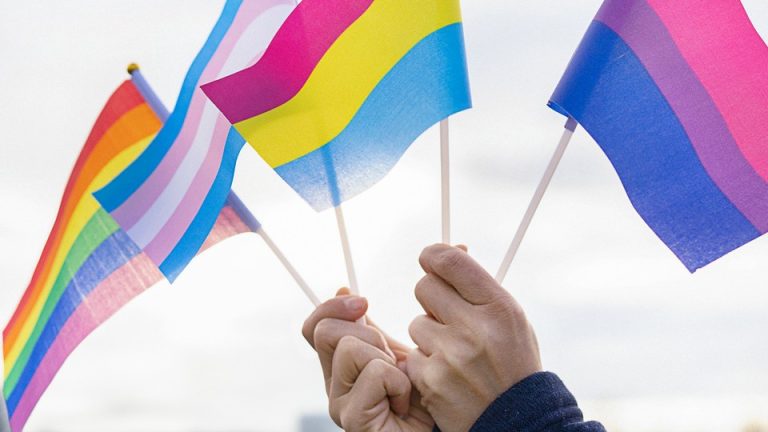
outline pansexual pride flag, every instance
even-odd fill
[[[768,231],[768,62],[768,48],[755,30],[739,0],[606,0],[595,18],[550,101],[552,108],[577,120],[600,145],[616,169],[634,206],[647,223],[692,272]]]
[[[133,298],[163,278],[155,265],[130,239],[98,204],[91,194],[116,175],[144,150],[161,126],[161,121],[131,81],[126,81],[113,94],[99,116],[76,163],[66,187],[55,223],[29,285],[3,334],[4,381],[3,394],[13,432],[20,432],[38,401],[68,356],[91,332]],[[203,248],[238,233],[256,231],[260,225],[232,194],[218,217]]]
[[[258,63],[236,74],[203,86],[203,90],[242,135],[277,173],[317,210],[333,207],[363,191],[381,179],[396,163],[414,140],[433,124],[471,106],[466,66],[459,0],[303,0],[285,22]]]
[[[113,181],[95,194],[96,198],[132,239],[160,269],[169,280],[173,281],[198,251],[209,233],[230,191],[237,157],[244,143],[243,139],[199,90],[199,83],[207,82],[234,72],[256,61],[294,5],[293,0],[228,0],[220,17],[209,37],[188,71],[175,107],[169,119],[147,149]]]

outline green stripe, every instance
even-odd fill
[[[41,334],[48,323],[50,317],[69,283],[86,260],[104,241],[118,229],[118,225],[111,216],[100,207],[77,237],[64,262],[32,332],[6,380],[3,391],[6,400],[15,388],[22,373]]]

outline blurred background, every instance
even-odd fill
[[[607,159],[584,131],[578,130],[505,283],[525,308],[538,332],[545,367],[559,374],[578,398],[588,418],[600,420],[613,432],[768,432],[768,290],[766,286],[768,239],[759,239],[691,276],[635,213]],[[163,282],[139,297],[89,337],[67,362],[33,414],[26,430],[34,432],[329,431],[320,367],[299,332],[311,306],[258,236],[244,235],[227,241],[197,258],[172,287]],[[0,320],[4,326],[27,285],[50,229],[70,170],[104,101],[126,76],[125,65],[136,60],[165,103],[172,107],[185,72],[218,16],[224,1],[201,0],[65,1],[0,2],[0,264]],[[453,240],[467,244],[475,258],[495,272],[563,128],[564,119],[544,106],[601,1],[597,0],[464,1],[465,28],[475,108],[452,118]],[[416,260],[422,248],[439,240],[439,137],[434,128],[420,138],[386,180],[344,206],[361,288],[371,305],[370,315],[390,333],[407,342],[407,323],[420,312],[411,290],[422,274]],[[332,211],[316,214],[246,146],[238,164],[235,189],[321,297],[329,297],[347,280]],[[768,1],[743,0],[762,37],[768,37]]]

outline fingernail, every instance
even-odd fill
[[[361,297],[351,297],[344,300],[344,305],[348,310],[353,312],[357,312],[363,309],[366,303],[365,299]]]

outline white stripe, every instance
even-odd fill
[[[203,163],[210,147],[214,145],[212,138],[217,120],[221,115],[219,111],[198,88],[195,92],[194,98],[202,97],[206,100],[193,143],[171,180],[147,211],[128,232],[129,236],[143,249],[155,238],[177,209]],[[279,27],[293,8],[287,5],[278,5],[262,13],[252,21],[235,44],[223,67],[220,76],[225,76],[248,66],[256,55],[264,51]]]

